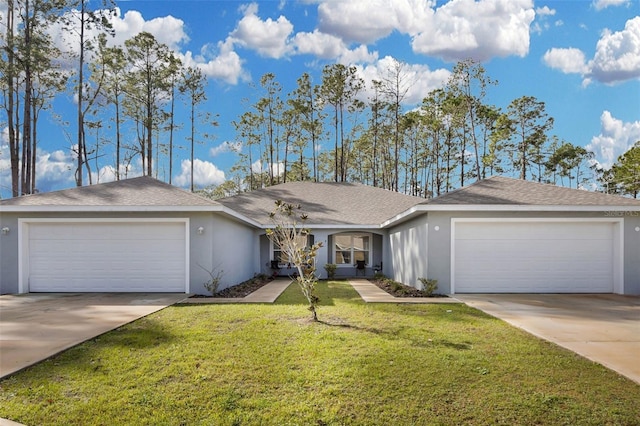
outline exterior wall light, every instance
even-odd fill
[[[435,231],[439,231],[440,229],[440,228],[437,224],[434,228]]]
[[[0,231],[2,235],[6,235],[7,234],[10,232],[10,228],[8,227],[3,227]]]
[[[201,226],[197,228],[197,232],[200,236],[201,235],[204,233],[205,228]]]
[[[636,226],[635,229],[636,232],[640,232],[640,227]]]

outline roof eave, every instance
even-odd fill
[[[452,204],[443,205],[431,204],[420,205],[422,211],[517,211],[521,212],[526,211],[541,211],[574,212],[612,212],[616,211],[629,212],[640,212],[640,206],[592,205],[534,205],[512,204],[489,205],[479,204],[460,205]]]
[[[214,211],[219,211],[228,215],[237,220],[248,224],[253,226],[257,228],[263,228],[265,226],[256,221],[225,206],[221,205]]]
[[[411,219],[425,212],[433,211],[474,212],[504,212],[508,211],[527,212],[602,212],[611,216],[640,216],[640,206],[613,206],[591,205],[524,205],[512,204],[508,205],[504,204],[496,205],[471,204],[467,205],[445,204],[440,205],[428,204],[421,204],[415,206],[384,222],[379,226],[382,228],[387,228],[401,223]]]
[[[41,206],[8,205],[10,206],[0,206],[0,213],[6,212],[33,213],[75,212],[96,212],[100,213],[119,212],[205,212],[222,211],[222,206],[215,205],[207,206],[127,206],[111,205],[89,206],[85,205],[79,206],[39,205]]]

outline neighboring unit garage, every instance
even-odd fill
[[[188,279],[188,219],[25,219],[20,222],[19,286],[21,292],[186,292]]]
[[[620,293],[622,270],[622,221],[590,219],[540,219],[536,220],[506,219],[452,219],[452,257],[452,293]]]

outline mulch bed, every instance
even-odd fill
[[[243,298],[257,290],[272,281],[274,277],[258,276],[234,286],[226,288],[212,295],[193,295],[192,298]]]
[[[388,293],[395,297],[449,297],[445,295],[435,293],[429,294],[424,291],[416,289],[416,288],[399,283],[387,278],[375,279],[377,278],[370,278],[369,281]]]

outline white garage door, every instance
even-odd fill
[[[26,235],[27,249],[27,264],[23,267],[27,272],[28,291],[33,292],[186,292],[186,242],[185,222],[141,222],[34,222],[28,224]]]
[[[455,293],[501,293],[610,293],[614,290],[615,245],[615,224],[608,222],[454,222],[454,247],[453,284]]]

